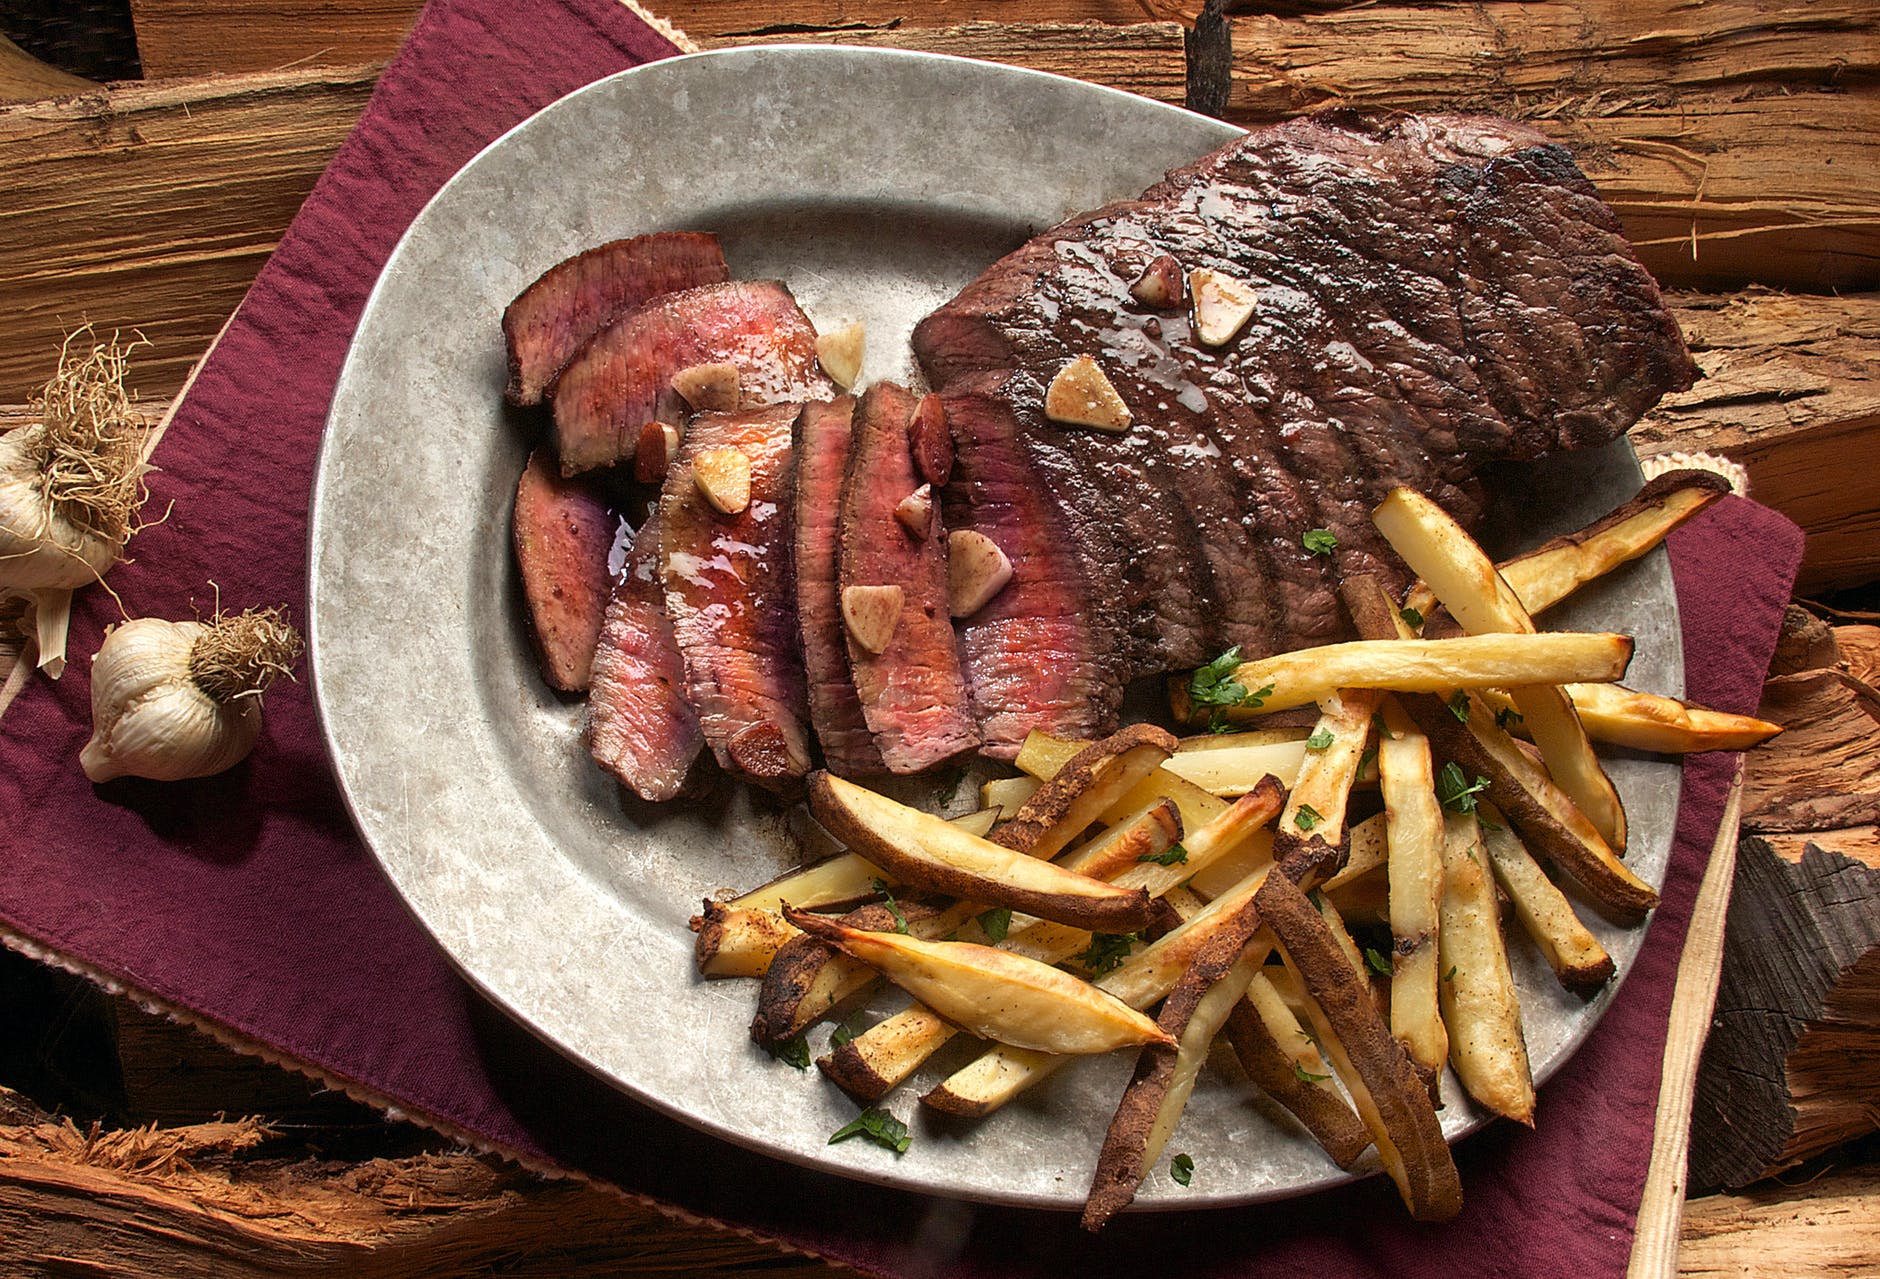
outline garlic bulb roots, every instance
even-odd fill
[[[71,591],[98,579],[121,558],[144,496],[146,428],[124,387],[128,351],[115,341],[76,355],[72,341],[89,330],[83,328],[68,338],[56,372],[35,404],[39,420],[0,435],[0,594],[28,598],[35,606],[39,663],[55,679],[62,670]]]
[[[138,619],[110,630],[92,665],[93,736],[81,753],[81,765],[94,783],[128,775],[160,780],[175,780],[212,775],[233,766],[251,752],[261,728],[261,693],[277,675],[288,674],[302,647],[298,635],[277,610],[250,611],[234,618],[218,615],[207,622],[173,622],[152,618]]]

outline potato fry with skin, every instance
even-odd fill
[[[1070,844],[1106,811],[1172,755],[1178,742],[1172,735],[1149,724],[1131,725],[1090,746],[1063,764],[1021,807],[1019,812],[992,836],[994,843],[1046,860]]]
[[[1782,732],[1782,726],[1752,717],[1725,713],[1669,697],[1641,692],[1616,684],[1570,684],[1564,687],[1588,735],[1594,740],[1634,749],[1676,754],[1721,750],[1746,750]],[[1482,690],[1482,696],[1497,713],[1515,709],[1513,700],[1500,690]],[[1513,722],[1516,732],[1525,732],[1523,720]]]
[[[1155,798],[1170,798],[1178,805],[1185,829],[1199,829],[1227,809],[1228,803],[1162,768],[1153,772],[1102,814],[1098,820],[1112,825]],[[1034,731],[1028,735],[1015,762],[1022,771],[1035,778],[1047,781],[1067,761],[1089,744]]]
[[[1275,832],[1274,856],[1282,860],[1305,840],[1315,836],[1335,847],[1345,844],[1345,817],[1350,791],[1355,780],[1381,694],[1371,689],[1338,689],[1320,699],[1321,714],[1313,734],[1329,743],[1319,750],[1308,750]]]
[[[1230,718],[1301,706],[1346,688],[1425,692],[1451,689],[1615,681],[1622,677],[1631,657],[1634,642],[1625,635],[1569,632],[1548,632],[1524,635],[1471,635],[1449,639],[1394,641],[1355,641],[1277,655],[1242,664],[1233,678],[1251,690],[1273,687],[1261,705],[1230,708]]]
[[[1158,1015],[1157,1025],[1178,1040],[1174,1046],[1145,1046],[1102,1144],[1082,1219],[1084,1229],[1094,1232],[1130,1203],[1175,1129],[1215,1037],[1257,973],[1266,948],[1249,951],[1248,943],[1259,926],[1258,912],[1250,901],[1195,961],[1172,990]]]
[[[1444,814],[1434,792],[1435,781],[1428,741],[1393,699],[1386,699],[1379,745],[1379,762],[1388,833],[1389,920],[1392,936],[1390,1019],[1392,1032],[1406,1047],[1414,1064],[1433,1086],[1448,1057],[1448,1040],[1439,1004],[1438,931],[1443,882]]]
[[[884,871],[852,853],[842,853],[791,872],[727,903],[735,907],[776,912],[786,903],[803,909],[818,909],[861,902],[876,894],[876,881],[891,880]],[[953,826],[983,839],[994,826],[995,812],[984,809],[947,820]]]
[[[1015,817],[1023,806],[1037,790],[1041,784],[1038,780],[1027,776],[989,780],[980,786],[980,800],[982,807],[995,810],[999,821],[1008,821]]]
[[[1615,967],[1610,955],[1578,918],[1567,898],[1539,866],[1501,815],[1489,805],[1481,805],[1481,836],[1496,880],[1512,904],[1523,927],[1546,958],[1563,986],[1582,993],[1599,987],[1612,977]]]
[[[1012,909],[1095,931],[1125,933],[1146,928],[1155,914],[1148,895],[1081,876],[1013,849],[965,834],[942,820],[823,771],[811,775],[808,790],[810,812],[834,837],[903,883],[933,892]]]
[[[1474,814],[1448,814],[1445,819],[1444,876],[1439,943],[1443,975],[1441,985],[1442,1014],[1450,1036],[1450,1063],[1469,1094],[1489,1109],[1532,1127],[1535,1095],[1522,1028],[1520,1008],[1502,939],[1496,892]]]
[[[695,963],[700,974],[707,977],[762,977],[768,970],[777,950],[800,933],[777,913],[766,910],[752,910],[706,899],[701,915],[693,917],[691,924],[697,938],[695,945]]]
[[[1378,813],[1350,827],[1348,838],[1347,860],[1345,866],[1321,886],[1324,891],[1334,892],[1372,872],[1385,869],[1388,859],[1387,813]]]
[[[1447,1220],[1460,1211],[1462,1197],[1459,1177],[1424,1084],[1373,1005],[1369,985],[1351,970],[1307,896],[1285,875],[1267,877],[1256,897],[1264,922],[1275,933],[1283,960],[1307,992],[1306,1008],[1318,1031],[1321,1045],[1331,1058],[1407,1207],[1416,1220]]]
[[[947,1019],[976,1035],[1023,1048],[1070,1054],[1090,1054],[1149,1043],[1176,1043],[1174,1037],[1136,1010],[1049,965],[975,943],[932,941],[847,927],[820,916],[785,908],[786,921],[875,969]]]
[[[1248,792],[1262,777],[1272,775],[1288,786],[1295,782],[1307,753],[1305,731],[1286,730],[1288,740],[1250,743],[1230,748],[1178,751],[1163,767],[1221,798],[1235,798]],[[1241,734],[1229,734],[1222,737],[1224,741]]]
[[[1332,1073],[1315,1044],[1263,971],[1251,978],[1244,1000],[1231,1012],[1226,1027],[1227,1037],[1249,1079],[1294,1116],[1341,1169],[1350,1167],[1372,1142],[1361,1120],[1332,1083]]]
[[[1182,837],[1182,827],[1178,809],[1172,800],[1160,799],[1139,814],[1117,825],[1060,858],[1058,863],[1071,872],[1111,881],[1123,870],[1149,858],[1161,855]]]
[[[1537,634],[1528,611],[1497,572],[1494,562],[1444,510],[1413,489],[1395,488],[1373,512],[1373,522],[1409,566],[1432,589],[1455,620],[1475,637],[1498,633]],[[1625,815],[1615,788],[1604,773],[1570,699],[1558,685],[1592,680],[1552,680],[1507,682],[1507,687],[1553,777],[1593,823],[1611,848],[1622,853],[1627,839]]]

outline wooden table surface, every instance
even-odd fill
[[[1570,146],[1667,289],[1706,379],[1653,411],[1632,434],[1641,453],[1708,450],[1746,466],[1755,496],[1793,516],[1810,534],[1801,592],[1861,586],[1880,578],[1880,7],[1867,0],[1537,0],[1533,3],[1285,0],[1212,9],[1190,33],[1176,4],[1129,0],[935,0],[913,15],[889,0],[676,0],[660,10],[701,46],[801,39],[949,51],[1074,75],[1255,124],[1331,103],[1409,109],[1481,109],[1529,120]],[[570,1183],[554,1184],[462,1152],[17,957],[0,954],[0,1012],[27,1029],[0,1057],[0,1087],[0,1269],[7,1273],[274,1274],[821,1272],[824,1267]],[[154,407],[173,394],[237,302],[358,112],[416,8],[414,0],[325,0],[302,11],[260,0],[132,0],[122,34],[141,60],[142,78],[99,86],[0,48],[1,279],[9,320],[0,333],[0,427],[23,419],[65,332],[81,321],[145,336],[135,385]],[[1880,1275],[1880,1168],[1868,1148],[1811,1166],[1808,1180],[1690,1201],[1676,1267],[1684,1275]],[[45,1113],[26,1093],[111,1121],[90,1133]],[[270,1125],[216,1120],[216,1113],[264,1115]],[[88,21],[107,31],[116,19],[108,2]]]

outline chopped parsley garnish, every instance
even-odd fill
[[[1333,742],[1333,734],[1327,728],[1319,727],[1306,740],[1305,745],[1307,749],[1315,751],[1322,751],[1328,748]]]
[[[1395,735],[1387,728],[1383,714],[1380,710],[1372,717],[1372,726],[1380,740],[1396,740]]]
[[[1358,766],[1359,774],[1365,774],[1377,760],[1379,753],[1379,747],[1374,744],[1367,747],[1361,755]]]
[[[810,1052],[806,1041],[803,1036],[799,1035],[792,1039],[766,1048],[775,1059],[800,1071],[807,1070],[810,1063]]]
[[[1420,629],[1424,623],[1424,616],[1417,608],[1406,606],[1399,610],[1399,616],[1407,625],[1414,629]]]
[[[1513,724],[1524,721],[1524,716],[1511,708],[1505,707],[1497,710],[1495,717],[1496,726],[1506,732],[1513,732]]]
[[[1273,691],[1271,684],[1257,691],[1250,691],[1235,678],[1242,661],[1239,646],[1233,646],[1212,661],[1193,672],[1189,684],[1189,693],[1192,707],[1210,709],[1209,729],[1217,733],[1227,731],[1226,709],[1233,707],[1259,708]]]
[[[1337,537],[1329,529],[1315,529],[1304,532],[1301,542],[1307,551],[1315,555],[1330,556],[1339,544]]]
[[[1376,973],[1387,978],[1393,974],[1393,963],[1391,958],[1370,947],[1365,947],[1364,952],[1364,957],[1369,968]]]
[[[1190,1186],[1194,1169],[1194,1162],[1191,1156],[1184,1152],[1176,1154],[1170,1161],[1170,1175],[1179,1184],[1183,1186]]]
[[[902,934],[908,934],[907,921],[887,881],[877,878],[871,881],[874,889],[883,896],[885,905],[895,921],[895,932]]]
[[[1457,690],[1451,695],[1446,704],[1451,714],[1460,722],[1465,724],[1469,723],[1470,709],[1469,695],[1463,690]]]
[[[1135,943],[1140,940],[1140,933],[1130,933],[1118,935],[1094,933],[1089,948],[1075,957],[1076,962],[1087,968],[1095,975],[1104,975],[1121,966]]]
[[[966,770],[962,768],[956,768],[949,774],[943,787],[938,796],[938,802],[943,807],[952,803],[966,775]]]
[[[860,1032],[859,1018],[841,1022],[832,1033],[830,1043],[832,1048],[837,1049],[845,1046],[854,1040]]]
[[[1308,900],[1315,909],[1323,913],[1325,909],[1325,902],[1321,892],[1315,888],[1307,893]]]
[[[1449,811],[1459,813],[1472,813],[1476,811],[1478,796],[1489,788],[1488,778],[1477,776],[1472,785],[1459,765],[1451,761],[1445,765],[1436,778],[1436,794],[1442,807]]]
[[[1180,842],[1170,844],[1168,849],[1160,853],[1144,853],[1136,859],[1139,863],[1152,863],[1166,867],[1186,863],[1188,856],[1187,850]]]
[[[977,922],[989,940],[995,944],[1004,941],[1009,931],[1012,914],[1010,908],[992,908],[977,916]]]
[[[1306,1070],[1302,1064],[1295,1060],[1294,1065],[1294,1072],[1301,1081],[1307,1083],[1317,1083],[1326,1081],[1332,1077],[1328,1074],[1317,1074]]]
[[[1452,983],[1458,971],[1456,966],[1452,965],[1452,967],[1444,974],[1443,981],[1447,983]]]
[[[861,1135],[898,1155],[905,1153],[912,1141],[905,1124],[886,1111],[878,1108],[870,1108],[836,1131],[829,1139],[828,1144],[835,1144]]]
[[[1295,823],[1300,831],[1309,831],[1324,821],[1324,817],[1311,806],[1307,804],[1300,804],[1295,817]]]

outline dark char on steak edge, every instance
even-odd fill
[[[1484,505],[1477,473],[1485,463],[1602,444],[1619,435],[1666,392],[1689,387],[1695,369],[1654,282],[1633,256],[1616,220],[1564,150],[1529,128],[1498,119],[1434,116],[1372,120],[1336,111],[1260,129],[1173,173],[1142,196],[1075,217],[1010,253],[914,330],[915,355],[945,403],[956,446],[955,472],[943,495],[947,528],[979,530],[1001,545],[1016,567],[1013,583],[983,611],[960,622],[960,646],[988,755],[1009,759],[1032,728],[1085,737],[1110,730],[1129,679],[1200,665],[1234,644],[1250,656],[1335,640],[1346,632],[1333,581],[1344,572],[1376,572],[1401,585],[1405,572],[1370,525],[1369,510],[1398,484],[1425,491],[1468,525]],[[1144,306],[1129,290],[1146,266],[1167,254],[1186,272],[1207,267],[1253,286],[1260,304],[1248,325],[1222,348],[1201,346],[1184,305]],[[1132,411],[1132,427],[1118,435],[1057,425],[1043,416],[1045,389],[1067,361],[1093,355]],[[1331,555],[1313,554],[1301,539],[1316,528],[1337,536]]]

